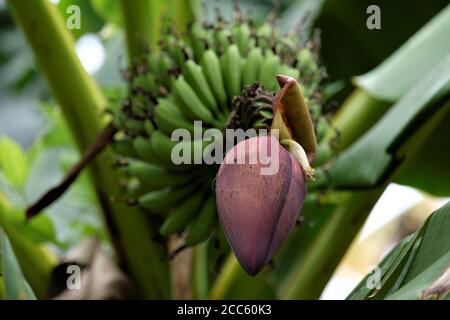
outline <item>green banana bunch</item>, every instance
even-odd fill
[[[203,54],[201,61],[202,70],[204,73],[205,77],[210,85],[216,99],[222,111],[227,110],[228,106],[228,97],[226,93],[224,81],[224,77],[223,77],[219,58],[216,52],[211,49],[207,49]]]
[[[177,187],[169,187],[152,191],[140,196],[138,200],[139,205],[143,208],[148,209],[153,212],[164,214],[168,212],[173,204],[178,202],[184,199],[191,194],[194,190],[187,185],[182,185]]]
[[[202,207],[204,200],[204,192],[197,192],[180,203],[171,211],[160,228],[160,235],[166,236],[180,231],[187,227],[192,220],[196,215]]]
[[[242,77],[241,68],[242,60],[238,47],[235,43],[231,45],[229,45],[224,54],[221,58],[221,63],[222,73],[224,77],[225,86],[228,94],[228,96],[234,97],[239,95],[242,89],[241,84]]]
[[[187,235],[185,240],[186,246],[192,246],[206,240],[210,237],[213,230],[216,224],[217,220],[217,213],[216,206],[215,197],[211,194],[203,205],[199,213],[187,227],[186,230]]]
[[[217,52],[225,52],[230,44],[231,37],[232,35],[230,30],[226,28],[217,28],[215,32],[215,36],[214,37],[215,43],[213,44]]]
[[[172,132],[178,128],[183,128],[187,130],[192,133],[194,132],[194,125],[190,122],[186,120],[183,116],[182,112],[176,104],[169,100],[164,98],[160,98],[154,112],[154,120],[159,129],[165,133],[170,135]]]
[[[241,55],[245,56],[248,52],[249,48],[254,46],[254,40],[252,37],[252,31],[248,23],[244,22],[243,23],[233,28],[233,31],[235,39]]]
[[[183,69],[183,74],[187,82],[190,83],[195,92],[197,93],[201,101],[208,109],[213,111],[215,115],[219,114],[219,109],[216,101],[211,89],[205,76],[202,71],[202,67],[198,65],[192,60],[188,60],[185,65]]]
[[[261,65],[259,77],[264,87],[268,88],[271,90],[275,91],[278,85],[276,78],[280,67],[280,58],[271,51],[270,50],[266,50],[265,56],[263,61]]]
[[[255,47],[250,51],[243,67],[243,72],[242,70],[243,78],[243,85],[246,86],[250,85],[255,82],[261,78],[259,76],[262,64],[263,64],[264,58],[261,48]]]
[[[212,127],[222,132],[227,129],[267,128],[272,120],[272,105],[274,94],[279,88],[275,75],[281,73],[298,79],[305,97],[313,109],[312,114],[321,131],[328,126],[321,113],[321,102],[316,99],[320,73],[313,45],[301,43],[298,37],[281,35],[269,22],[259,25],[241,17],[228,23],[222,20],[216,25],[194,22],[184,35],[178,35],[170,32],[164,36],[159,50],[149,52],[145,63],[133,66],[128,70],[130,89],[129,95],[114,113],[114,124],[120,129],[113,144],[121,168],[129,178],[125,190],[129,201],[151,214],[158,214],[162,220],[159,231],[162,236],[183,232],[186,246],[193,246],[209,239],[208,248],[218,239],[224,239],[222,230],[217,228],[217,215],[213,187],[218,165],[204,163],[202,156],[213,149],[215,143],[193,137],[197,133],[202,134]],[[178,129],[184,129],[192,139],[179,141],[174,133]],[[201,121],[202,127],[196,127],[193,121]]]
[[[134,159],[129,161],[127,169],[131,175],[135,177],[149,190],[155,190],[171,186],[174,186],[187,183],[191,179],[191,175],[181,174],[176,174],[172,172],[167,171],[166,168],[161,167],[155,164],[145,162],[138,160]],[[159,179],[155,179],[156,176]]]
[[[186,116],[192,120],[201,120],[208,124],[214,124],[215,120],[212,113],[202,102],[195,91],[186,81],[182,75],[174,82],[173,91],[181,105],[181,110]]]
[[[189,39],[194,55],[197,59],[200,59],[206,49],[206,46],[207,42],[209,37],[210,39],[210,32],[199,23],[194,23],[191,27],[190,32]]]

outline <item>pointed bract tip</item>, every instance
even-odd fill
[[[289,76],[278,74],[280,75],[276,75],[276,78],[281,89],[282,88],[289,82],[294,81],[295,81],[295,79]]]

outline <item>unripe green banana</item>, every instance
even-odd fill
[[[199,23],[195,23],[191,26],[190,31],[190,41],[196,61],[200,61],[206,48],[206,44],[208,35],[208,30],[207,30]]]
[[[160,229],[160,234],[164,236],[168,236],[172,234],[180,231],[184,229],[192,220],[199,212],[204,202],[204,191],[195,193],[180,203],[177,207],[173,209],[165,220]]]
[[[290,66],[284,65],[280,65],[278,73],[289,76],[296,79],[299,79],[300,75],[300,73],[298,69],[289,67]]]
[[[136,154],[138,155],[139,159],[143,160],[147,162],[159,165],[163,165],[163,163],[156,155],[151,146],[150,139],[142,137],[137,137],[133,140],[133,144]]]
[[[113,120],[114,127],[119,128],[125,129],[125,121],[127,117],[127,115],[121,110],[119,111],[114,112],[113,116]]]
[[[265,120],[261,119],[260,119],[253,121],[252,127],[256,129],[256,130],[260,129],[264,129],[267,128],[267,124]]]
[[[155,51],[151,51],[147,56],[148,67],[150,72],[154,74],[156,74],[159,72],[160,56],[160,52]]]
[[[151,136],[151,135],[155,130],[153,123],[149,120],[147,120],[149,119],[145,120],[144,125],[144,129],[147,135],[150,136]]]
[[[191,179],[191,175],[186,175],[169,172],[164,168],[160,166],[142,161],[138,160],[130,160],[127,168],[130,174],[135,177],[144,185],[150,190],[155,190],[171,186],[181,185],[187,183]]]
[[[191,109],[185,107],[182,97],[180,95],[182,94],[177,90],[175,88],[175,84],[177,80],[173,80],[171,85],[172,91],[171,89],[172,93],[170,96],[166,97],[171,101],[178,106],[178,108],[183,114],[185,119],[192,121],[193,119],[197,120],[201,120],[191,111]]]
[[[112,143],[113,150],[117,153],[123,156],[127,157],[136,158],[138,155],[136,151],[133,146],[133,140],[117,140]]]
[[[229,97],[233,97],[239,95],[241,91],[241,79],[242,81],[241,72],[242,59],[240,54],[237,45],[233,44],[228,47],[225,53],[221,58],[221,64],[225,82],[225,87],[227,91]]]
[[[320,142],[330,130],[334,130],[333,129],[330,123],[325,117],[321,116],[322,117],[319,117],[318,123],[316,127],[316,130],[317,140]]]
[[[132,178],[128,183],[126,188],[127,192],[127,196],[128,195],[131,197],[129,198],[134,198],[139,197],[148,192],[148,190],[146,186],[140,183],[138,179],[134,178]]]
[[[187,59],[188,52],[187,51],[187,47],[181,39],[177,39],[174,35],[170,35],[167,40],[167,44],[166,49],[169,55],[175,62],[178,67],[182,68],[184,64]]]
[[[125,129],[134,134],[140,134],[140,133],[145,131],[144,128],[144,123],[141,121],[137,119],[131,118],[129,118],[125,120],[123,125]]]
[[[186,81],[182,75],[174,82],[174,91],[178,99],[180,99],[183,104],[182,112],[184,108],[189,111],[186,115],[191,116],[191,120],[201,120],[209,124],[214,124],[216,120],[211,112],[201,101],[195,92],[192,88]]]
[[[256,32],[258,38],[258,42],[257,45],[262,49],[268,49],[270,45],[270,39],[273,35],[272,26],[269,24],[265,23],[258,28]]]
[[[150,210],[159,211],[157,210],[162,208],[166,209],[168,204],[170,204],[170,200],[172,188],[168,187],[167,188],[151,191],[139,197],[138,202],[141,207]]]
[[[186,80],[191,86],[198,95],[201,100],[207,108],[216,114],[220,112],[217,103],[204,74],[201,66],[197,65],[194,61],[190,60],[186,62],[186,63],[183,69],[183,74]]]
[[[168,99],[160,98],[154,112],[154,119],[158,127],[158,129],[169,135],[175,130],[181,128],[185,129],[192,133],[194,132],[194,124],[190,121],[185,118],[183,114],[179,109],[178,106],[169,100]]]
[[[273,26],[268,23],[264,23],[258,28],[256,32],[257,36],[262,37],[268,37],[272,35],[273,31]]]
[[[306,72],[313,72],[317,71],[317,66],[313,56],[310,50],[305,48],[299,51],[297,58],[297,68],[301,70],[299,71]]]
[[[183,164],[174,163],[174,157],[180,158],[190,162],[190,164],[202,163],[203,153],[205,149],[211,142],[200,140],[178,141],[172,141],[171,138],[166,135],[160,131],[155,131],[150,140],[152,148],[155,152],[157,157],[162,161],[173,166],[179,166],[183,167]],[[189,153],[186,155],[184,151]]]
[[[156,95],[157,93],[157,87],[154,75],[146,73],[146,74],[141,75],[133,79],[131,86],[134,89],[144,90],[151,93],[151,94]]]
[[[208,239],[211,235],[213,229],[217,221],[217,214],[215,201],[215,197],[211,194],[208,199],[204,204],[200,212],[188,226],[186,230],[187,234],[185,241],[186,246],[192,246],[197,244]]]
[[[265,57],[260,69],[260,73],[259,77],[264,87],[268,90],[277,91],[278,85],[276,78],[280,64],[280,58],[268,50],[265,55]]]
[[[169,187],[162,189],[149,192],[139,197],[138,202],[140,206],[153,212],[158,213],[167,213],[173,204],[178,202],[182,200],[190,194],[194,190],[188,185],[185,185],[177,187]]]
[[[164,163],[172,163],[172,157],[171,159],[172,150],[178,142],[176,141],[171,141],[170,137],[169,137],[161,131],[158,130],[154,132],[150,138],[151,147],[155,152],[156,156]]]
[[[173,67],[173,62],[171,58],[165,53],[161,51],[159,61],[157,67],[157,73],[156,71],[158,81],[167,88],[169,88],[171,83],[170,71]]]
[[[246,23],[242,23],[233,29],[234,33],[234,34],[237,46],[238,46],[241,55],[243,56],[247,55],[249,48],[253,46],[253,43],[251,43],[255,40],[251,38],[251,31],[249,25]]]
[[[228,29],[224,29],[222,28],[215,31],[215,46],[218,52],[225,52],[228,48],[230,44],[230,41],[231,33]]]
[[[250,52],[246,60],[242,70],[243,78],[243,86],[249,85],[259,80],[259,75],[262,63],[264,59],[262,51],[259,47],[254,47]]]
[[[203,55],[201,62],[202,70],[219,104],[223,110],[227,110],[227,97],[226,90],[224,84],[224,80],[221,69],[219,57],[217,55],[212,49],[207,49]]]
[[[151,107],[151,104],[149,100],[146,96],[140,95],[136,95],[131,97],[130,96],[131,111],[133,116],[136,117],[141,118],[145,118],[147,115]]]

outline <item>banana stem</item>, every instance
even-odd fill
[[[174,28],[177,32],[181,34],[187,31],[189,24],[195,19],[200,20],[202,13],[201,0],[171,0],[171,4],[170,9]]]
[[[143,54],[151,47],[156,48],[161,30],[161,8],[163,4],[161,1],[151,0],[128,1],[124,0],[120,0],[121,7],[126,35],[126,40],[128,48],[129,60],[131,62],[139,61]]]
[[[208,298],[209,285],[208,280],[208,265],[207,242],[202,242],[204,243],[199,244],[194,248],[193,259],[193,279],[192,283],[193,289],[193,299],[201,299],[203,300]]]
[[[13,13],[16,20],[26,36],[45,77],[59,103],[80,151],[85,151],[101,130],[105,123],[100,118],[100,112],[107,106],[107,102],[100,89],[94,81],[83,68],[74,50],[74,41],[56,7],[49,0],[34,0],[30,11],[30,2],[26,0],[8,0],[8,4]],[[94,161],[90,167],[90,172],[95,188],[99,202],[103,210],[104,219],[109,231],[112,242],[124,266],[138,284],[144,297],[151,298],[165,298],[169,296],[168,269],[166,260],[161,257],[160,248],[151,241],[153,234],[148,227],[144,214],[137,209],[132,208],[119,201],[110,201],[122,192],[119,185],[120,173],[113,169],[113,157],[103,154]],[[109,147],[104,153],[110,153]]]
[[[318,166],[322,164],[338,153],[346,148],[354,142],[369,129],[372,125],[376,123],[392,104],[388,102],[381,101],[371,96],[361,88],[357,88],[346,100],[331,120],[331,127],[326,134],[323,140],[320,142],[319,149],[322,149],[324,156],[316,161],[315,165]]]
[[[225,298],[231,287],[238,277],[239,276],[239,272],[241,268],[233,253],[230,253],[223,267],[222,268],[220,273],[216,279],[214,284],[210,292],[210,299],[216,300],[220,300]]]
[[[288,286],[281,291],[281,299],[315,299],[319,298],[322,291],[341,259],[370,212],[371,209],[385,188],[381,188],[368,191],[349,193],[343,203],[335,207],[328,217],[324,225],[311,243],[307,246],[307,251],[297,264],[293,269],[291,277],[286,282]]]
[[[0,276],[0,300],[4,300],[5,299],[4,294],[4,282],[3,277]]]
[[[187,300],[192,299],[193,296],[191,278],[193,263],[192,265],[193,249],[191,248],[185,248],[173,256],[170,262],[170,266],[171,286],[171,298],[178,300]],[[180,247],[184,242],[184,238],[177,235],[172,235],[169,239],[168,243],[169,251],[173,251]]]

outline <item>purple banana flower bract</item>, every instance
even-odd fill
[[[272,136],[257,136],[241,142],[227,152],[216,178],[216,201],[220,219],[228,240],[239,262],[249,275],[255,275],[269,262],[285,240],[298,219],[306,193],[306,181],[300,164],[286,149],[281,146],[276,138]],[[260,155],[264,154],[273,161],[277,161],[277,170],[271,174],[263,174],[262,168],[268,168],[267,161],[262,161]],[[244,163],[237,161],[239,157],[239,152],[243,152],[245,157]],[[256,158],[258,161],[249,161]]]

